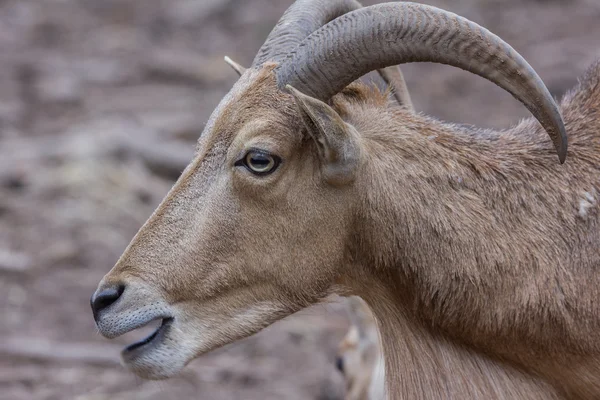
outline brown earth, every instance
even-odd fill
[[[109,270],[131,238],[170,187],[180,168],[189,158],[206,118],[237,78],[221,59],[227,54],[246,66],[290,1],[266,0],[0,0],[0,314],[0,399],[97,399],[341,399],[344,384],[333,365],[335,347],[348,325],[339,303],[318,306],[289,318],[248,339],[197,359],[178,377],[166,382],[143,382],[118,365],[118,351],[124,340],[106,341],[96,333],[87,301],[100,278]],[[534,66],[556,97],[561,96],[600,54],[600,0],[432,0],[427,3],[440,6],[479,22],[508,41]],[[503,128],[528,115],[526,110],[506,93],[480,78],[451,67],[414,63],[403,68],[417,109],[446,120]]]

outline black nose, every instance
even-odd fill
[[[343,375],[344,371],[344,365],[343,358],[341,357],[337,357],[336,362],[336,367]]]
[[[98,313],[112,304],[119,299],[124,290],[124,285],[118,285],[105,288],[98,292],[93,295],[90,301],[91,306],[95,320],[97,320]]]

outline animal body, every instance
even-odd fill
[[[385,400],[385,367],[375,318],[365,302],[358,297],[352,296],[346,300],[348,314],[350,318],[351,325],[344,338],[340,343],[336,360],[336,366],[343,375],[346,382],[346,391],[345,400]]]
[[[122,363],[141,377],[160,380],[174,375],[195,357],[249,335],[333,293],[362,296],[377,318],[382,339],[389,399],[600,399],[600,259],[599,244],[600,148],[600,64],[593,65],[578,85],[557,104],[531,66],[504,41],[471,21],[437,8],[411,3],[388,3],[362,8],[354,1],[299,0],[285,13],[249,67],[213,113],[200,138],[193,160],[102,282],[90,301],[100,334],[112,339],[157,319],[163,322],[153,335],[124,349]],[[524,104],[534,116],[504,131],[494,131],[446,124],[405,108],[389,106],[388,94],[353,81],[372,70],[413,61],[440,62],[466,69],[499,85]]]

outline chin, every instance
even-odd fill
[[[124,348],[121,353],[121,362],[124,367],[138,376],[144,379],[155,380],[161,380],[170,378],[177,374],[193,359],[183,347],[177,343],[175,322],[172,318],[162,319],[161,325],[149,336]]]

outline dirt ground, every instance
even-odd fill
[[[348,323],[339,302],[317,306],[293,316],[248,339],[196,359],[179,377],[163,382],[143,382],[118,365],[118,353],[124,340],[107,341],[96,333],[88,301],[100,278],[109,270],[137,230],[171,186],[181,167],[191,156],[194,143],[211,111],[236,80],[236,74],[222,61],[224,54],[247,66],[271,28],[291,1],[263,0],[0,0],[0,313],[0,399],[71,399],[86,400],[121,399],[342,399],[344,382],[334,367],[335,348]],[[427,2],[473,19],[501,36],[523,54],[558,98],[569,89],[592,61],[600,57],[600,0],[431,0]],[[516,100],[484,80],[452,67],[414,63],[403,68],[417,109],[445,120],[502,128],[529,115]]]

